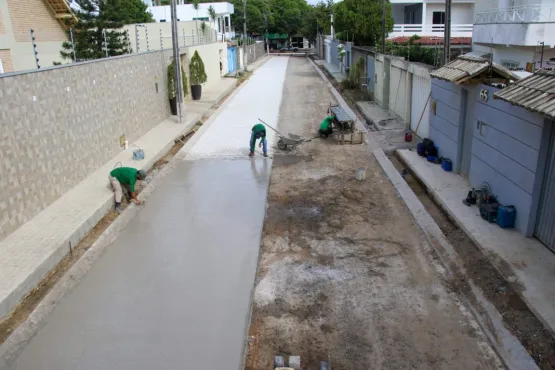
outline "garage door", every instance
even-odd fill
[[[411,130],[417,133],[418,136],[422,138],[427,138],[429,134],[429,115],[430,105],[428,98],[431,91],[431,79],[413,74],[412,81],[411,112]],[[420,119],[420,124],[418,123]]]
[[[555,252],[555,134],[552,133],[550,142],[550,146],[543,182],[536,223],[535,236],[543,243],[553,251]]]

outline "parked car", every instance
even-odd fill
[[[296,47],[290,46],[286,47],[282,47],[280,50],[280,52],[297,52],[300,50]]]

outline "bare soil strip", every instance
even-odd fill
[[[318,369],[320,361],[331,359],[332,369],[498,369],[503,367],[475,320],[460,301],[424,236],[365,145],[339,145],[330,140],[317,139],[292,152],[276,152],[268,196],[268,204],[254,293],[246,369],[270,369],[276,354],[301,356],[302,369]],[[324,83],[306,60],[291,57],[280,115],[280,130],[306,136],[313,136],[332,98]],[[366,167],[367,181],[355,181],[355,169]]]

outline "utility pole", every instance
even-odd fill
[[[384,0],[382,0],[382,29],[381,45],[382,53],[385,54],[385,50],[386,26],[386,1]]]
[[[243,25],[243,58],[244,70],[247,71],[246,58],[246,54],[247,30],[246,9],[247,0],[243,0],[243,18],[244,16]]]
[[[543,64],[544,50],[545,43],[543,42],[541,42],[542,47],[541,50],[541,54],[540,65],[539,69],[542,69],[543,68]]]
[[[268,8],[268,1],[266,1],[264,9],[264,28],[266,28],[266,52],[269,56],[270,54],[270,36],[268,33],[268,16],[267,12]]]
[[[333,41],[335,39],[334,30],[334,15],[332,11],[330,14],[330,26],[331,24],[330,34]]]
[[[444,33],[444,40],[443,61],[443,65],[444,65],[450,62],[450,50],[451,28],[451,0],[446,0],[445,16]]]
[[[172,36],[172,40],[173,54],[175,65],[176,82],[177,86],[176,90],[177,106],[179,123],[183,122],[182,121],[182,114],[183,92],[182,79],[180,58],[178,37],[176,7],[176,0],[171,0],[170,4],[171,8],[171,16]]]

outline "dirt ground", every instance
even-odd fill
[[[331,140],[317,139],[290,153],[275,152],[259,265],[254,294],[246,369],[271,370],[275,354],[300,355],[302,369],[319,369],[320,361],[329,359],[333,369],[486,369],[503,368],[475,321],[451,289],[442,267],[433,255],[424,237],[390,183],[365,145],[337,145]],[[312,137],[333,98],[310,63],[303,58],[290,58],[280,117],[280,130]],[[355,170],[360,167],[367,168],[367,180],[360,182],[355,179]]]

